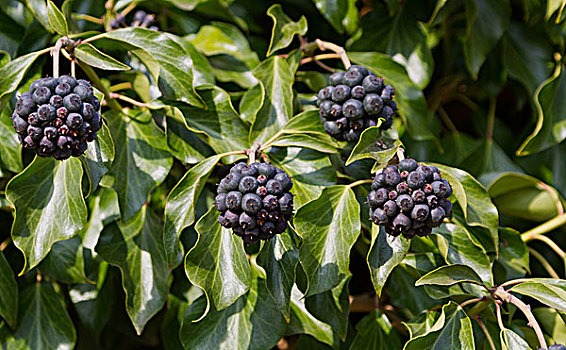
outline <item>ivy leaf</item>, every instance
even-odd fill
[[[258,83],[246,91],[242,97],[240,101],[239,109],[241,118],[252,125],[256,117],[263,104],[265,96],[264,86],[262,84]]]
[[[166,131],[169,148],[172,155],[183,163],[186,164],[194,164],[200,162],[207,156],[214,154],[214,152],[211,147],[197,136],[197,133],[189,129],[182,113],[179,108],[174,107],[166,112]]]
[[[378,310],[374,310],[363,318],[356,326],[357,333],[349,349],[401,349],[401,342],[398,336],[386,315],[381,314]]]
[[[165,206],[164,241],[166,255],[169,266],[172,266],[176,259],[179,236],[183,228],[187,227],[193,224],[195,220],[195,209],[196,203],[205,184],[212,171],[220,159],[220,156],[216,155],[202,161],[189,170],[168,195]]]
[[[0,160],[3,167],[15,173],[19,173],[23,168],[21,153],[21,147],[17,135],[14,131],[12,121],[10,118],[11,114],[9,108],[5,108],[0,114],[0,137],[2,141],[0,145]]]
[[[59,34],[64,36],[68,34],[68,27],[67,22],[64,15],[56,6],[51,0],[47,0],[47,15],[48,21],[51,27]]]
[[[411,136],[417,140],[435,140],[434,135],[430,132],[429,126],[432,115],[429,110],[422,91],[418,88],[413,83],[402,66],[394,61],[390,56],[384,54],[373,52],[347,52],[350,59],[357,63],[367,67],[379,76],[384,78],[386,82],[394,87],[397,93],[395,98],[398,104],[399,110],[405,121]]]
[[[406,327],[408,329],[409,333],[411,339],[424,334],[428,333],[430,329],[434,326],[440,315],[438,311],[431,311],[424,313],[422,313],[408,322],[402,322]]]
[[[275,52],[290,45],[295,35],[305,35],[308,27],[306,18],[303,15],[298,22],[293,22],[283,11],[281,5],[275,4],[270,7],[267,11],[267,15],[273,19],[274,23],[272,30],[271,39],[267,53],[267,57]]]
[[[262,62],[254,71],[254,75],[260,82],[263,85],[265,94],[264,98],[264,102],[253,123],[250,135],[250,144],[257,142],[261,144],[277,133],[287,122],[293,114],[293,109],[292,104],[293,96],[292,85],[294,81],[294,77],[290,67],[286,60],[278,56],[274,56]]]
[[[404,349],[408,350],[419,349],[429,349],[433,350],[450,349],[474,349],[474,340],[471,321],[461,307],[453,302],[450,302],[442,307],[442,313],[432,328],[424,334],[414,337],[405,345]]]
[[[189,280],[205,292],[207,299],[207,312],[211,303],[213,309],[219,311],[228,307],[249,290],[252,283],[251,271],[243,248],[243,241],[229,230],[221,226],[218,221],[219,212],[215,208],[211,208],[197,223],[195,228],[199,235],[198,240],[193,248],[187,254],[185,260],[185,271]]]
[[[480,69],[484,62],[488,53],[492,50],[503,35],[510,21],[511,13],[511,7],[509,1],[489,0],[466,0],[466,9],[467,31],[463,48],[466,61],[466,65],[472,76],[476,79]]]
[[[163,238],[162,224],[158,216],[144,206],[138,213],[128,221],[124,221],[120,224],[114,223],[104,228],[95,250],[107,262],[118,267],[121,271],[123,288],[126,294],[126,310],[139,336],[141,334],[146,324],[165,304],[169,290],[168,279],[170,272],[166,259]]]
[[[291,227],[285,232],[274,237],[274,238],[264,243],[262,248],[257,257],[258,265],[262,267],[266,274],[266,279],[265,283],[270,295],[279,309],[281,310],[287,321],[290,319],[290,305],[291,291],[295,281],[295,273],[299,258],[298,249],[297,245],[289,232]]]
[[[4,318],[11,328],[15,329],[17,325],[18,309],[18,288],[14,274],[8,262],[5,257],[3,252],[0,251],[0,316]]]
[[[500,334],[501,342],[501,346],[502,350],[531,350],[531,348],[526,341],[510,329],[502,329]]]
[[[64,241],[56,242],[52,247],[51,251],[38,267],[41,271],[50,275],[59,281],[70,284],[79,283],[87,283],[89,281],[85,273],[85,265],[83,255],[83,247],[81,237],[77,236]]]
[[[527,296],[531,297],[545,304],[562,312],[566,312],[566,280],[562,280],[546,278],[532,278],[525,282],[513,286],[509,291],[515,292]]]
[[[239,150],[250,149],[247,135],[249,132],[249,125],[241,119],[232,104],[229,94],[221,88],[214,86],[203,86],[198,88],[198,91],[205,103],[206,107],[205,109],[190,106],[180,107],[188,127],[196,132],[205,133],[208,144],[218,153],[224,153]]]
[[[84,43],[75,48],[74,53],[77,59],[93,67],[105,70],[126,71],[132,68],[122,63],[110,56],[98,50],[96,47],[89,43]]]
[[[81,234],[83,238],[83,246],[88,249],[95,251],[94,250],[104,226],[120,218],[120,212],[118,202],[118,198],[116,193],[113,189],[103,187],[96,195],[89,198],[89,208],[90,216],[89,221]]]
[[[382,140],[381,130],[377,127],[371,127],[363,131],[359,141],[355,146],[345,164],[347,166],[356,161],[362,159],[375,159],[377,163],[381,165],[386,164],[395,156],[398,150],[402,145],[400,140]]]
[[[94,142],[89,142],[87,150],[80,158],[89,179],[89,195],[97,189],[100,182],[111,166],[114,159],[114,143],[111,137],[108,127],[103,123],[101,130],[97,134],[97,138]]]
[[[369,248],[367,259],[368,266],[370,270],[372,283],[379,297],[387,279],[395,267],[402,262],[410,247],[410,242],[406,239],[402,237],[396,237],[387,234],[381,226],[372,225],[372,236],[370,250]]]
[[[316,7],[320,12],[338,33],[342,34],[345,32],[352,33],[356,30],[358,22],[359,14],[357,9],[355,0],[312,0]]]
[[[22,272],[26,272],[38,265],[41,260],[47,255],[55,242],[68,239],[76,235],[85,225],[87,218],[87,211],[82,192],[81,183],[83,172],[80,162],[75,158],[60,162],[50,158],[37,158],[22,172],[13,178],[8,184],[6,190],[7,199],[13,204],[16,209],[15,219],[12,228],[12,237],[16,246],[22,251],[26,260]]]
[[[511,228],[506,228],[500,227],[499,232],[499,254],[496,260],[503,265],[507,272],[505,280],[509,280],[523,277],[530,272],[529,255],[528,247],[527,247],[526,242],[523,241],[519,232]]]
[[[158,84],[161,91],[166,99],[181,101],[199,107],[204,107],[203,102],[196,92],[193,86],[193,63],[189,55],[182,45],[177,42],[171,37],[164,33],[143,28],[136,27],[114,30],[106,33],[105,37],[127,44],[142,50],[153,58],[160,66]]]
[[[48,19],[48,10],[47,5],[45,0],[27,0],[26,3],[27,7],[37,20],[45,29],[51,33],[55,32],[54,31]]]
[[[300,260],[306,274],[309,284],[306,296],[311,296],[334,288],[345,278],[348,272],[349,260],[349,253],[361,230],[360,217],[360,206],[351,188],[347,186],[332,186],[324,189],[319,198],[303,206],[297,211],[294,221],[297,231],[303,239],[299,252]]]
[[[563,11],[566,6],[566,1],[564,0],[548,0],[547,5],[545,19],[548,21],[553,14],[558,10],[561,15]],[[561,17],[557,16],[556,21],[556,23],[559,23]]]
[[[20,83],[28,69],[39,56],[39,52],[34,52],[17,58],[4,65],[0,70],[0,107],[3,107],[4,101],[4,96],[13,93]]]
[[[415,282],[415,286],[432,285],[448,286],[460,283],[474,283],[480,285],[484,284],[483,283],[480,276],[472,269],[466,265],[458,264],[451,265],[442,266],[428,273]]]
[[[109,318],[116,304],[115,292],[119,287],[119,280],[118,271],[110,270],[103,280],[97,282],[98,286],[91,284],[78,284],[70,286],[69,291],[69,297],[73,304],[73,306],[82,325],[83,325],[96,336],[100,336],[103,329],[108,323]],[[123,309],[122,305],[118,306]]]
[[[161,183],[167,175],[172,165],[172,159],[168,151],[166,140],[163,133],[155,124],[149,115],[137,110],[131,112],[129,116],[110,111],[104,115],[108,121],[116,149],[116,156],[111,168],[107,175],[109,183],[118,194],[121,215],[123,220],[129,220],[146,202],[152,189]]]
[[[50,350],[71,349],[75,347],[76,335],[74,325],[65,310],[58,296],[50,285],[42,283],[33,283],[25,288],[20,295],[19,312],[19,326],[13,334],[7,332],[0,327],[0,342],[4,348],[25,350],[40,349]]]

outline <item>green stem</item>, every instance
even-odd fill
[[[284,130],[280,130],[260,147],[258,151],[262,151],[270,147],[273,142],[278,138],[284,134]]]
[[[550,264],[544,257],[544,256],[537,251],[532,248],[529,247],[529,251],[539,262],[542,265],[552,278],[559,279],[561,278],[559,276]]]
[[[475,319],[478,323],[483,332],[487,339],[491,350],[496,350],[496,348],[493,340],[491,336],[486,327],[482,321],[480,316],[476,316]]]
[[[359,180],[348,185],[349,188],[352,188],[359,185],[367,184],[371,184],[372,182],[372,180],[371,179],[367,179],[365,180]]]
[[[113,110],[117,112],[121,112],[122,108],[120,104],[113,98],[112,99],[111,94],[104,85],[94,70],[90,66],[79,61],[79,64],[81,68],[89,78],[95,87],[104,93],[108,106]]]
[[[544,234],[549,232],[565,224],[566,224],[566,214],[562,214],[526,232],[521,235],[522,239],[526,242],[533,239],[535,236]]]
[[[489,109],[488,114],[488,118],[486,132],[486,139],[490,141],[493,139],[494,126],[495,120],[496,102],[496,98],[491,98],[490,101]]]
[[[344,48],[333,43],[320,40],[321,39],[316,39],[315,41],[320,50],[330,50],[334,52],[339,55],[345,67],[345,69],[348,69],[351,65],[351,63],[348,57]]]
[[[219,157],[223,158],[224,157],[235,155],[241,155],[246,154],[246,151],[244,150],[240,151],[236,151],[228,152],[220,154],[219,153]]]

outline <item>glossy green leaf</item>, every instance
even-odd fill
[[[47,30],[51,33],[55,32],[54,31],[48,19],[48,10],[47,5],[45,0],[27,0],[26,3],[27,7],[33,14],[36,20]]]
[[[531,350],[531,348],[525,340],[521,338],[518,334],[509,329],[502,329],[500,334],[501,342],[501,346],[502,350]]]
[[[20,172],[23,168],[21,153],[21,147],[17,135],[14,131],[12,120],[10,119],[11,115],[9,108],[5,108],[0,114],[0,137],[2,141],[0,144],[0,162],[4,168],[16,173]]]
[[[50,252],[38,267],[42,272],[51,275],[57,280],[68,284],[77,283],[84,283],[89,282],[85,272],[85,266],[83,254],[83,247],[81,237],[77,236],[67,240],[56,242],[52,247]]]
[[[34,52],[17,58],[4,65],[0,70],[0,108],[3,104],[3,97],[15,91],[29,68],[39,56],[38,52]]]
[[[283,316],[278,308],[272,301],[262,280],[254,277],[249,293],[240,297],[229,307],[220,311],[210,311],[204,319],[199,319],[206,308],[206,298],[202,297],[190,306],[185,313],[180,333],[181,341],[185,349],[235,349],[239,350],[250,349],[272,349],[283,335],[285,322]]]
[[[19,324],[15,332],[7,334],[0,329],[0,343],[3,349],[32,350],[38,349],[49,350],[72,349],[75,345],[76,337],[75,328],[60,299],[51,286],[43,283],[34,283],[23,289],[20,295],[19,312]]]
[[[399,338],[386,315],[382,314],[378,311],[374,310],[366,316],[356,325],[357,333],[350,347],[351,350],[360,349],[401,349],[401,343]]]
[[[129,116],[108,111],[105,115],[115,143],[116,152],[115,159],[107,176],[111,185],[118,194],[121,215],[123,220],[129,220],[146,202],[152,189],[163,181],[167,175],[172,164],[172,159],[168,151],[166,140],[163,133],[148,115],[140,111],[132,111]]]
[[[168,279],[170,272],[166,259],[163,239],[162,222],[158,216],[145,206],[131,219],[120,224],[115,223],[105,227],[95,248],[97,253],[108,263],[116,266],[121,270],[123,288],[126,294],[126,310],[138,334],[141,334],[147,322],[162,308],[166,301],[169,289],[168,284]]]
[[[62,162],[49,158],[41,158],[37,157],[26,169],[11,180],[6,189],[6,196],[17,210],[12,228],[12,237],[16,246],[24,253],[26,262],[22,272],[26,272],[36,266],[48,253],[55,242],[68,239],[76,235],[86,223],[87,211],[82,192],[81,183],[83,172],[80,162],[74,157]]]
[[[69,292],[69,297],[73,304],[73,307],[76,311],[82,325],[87,328],[95,334],[99,336],[103,329],[107,324],[114,307],[118,307],[123,310],[123,305],[117,305],[115,298],[115,291],[119,286],[119,277],[113,277],[119,274],[115,270],[116,274],[108,274],[103,281],[98,281],[98,286],[91,284],[77,284],[70,287]]]
[[[425,334],[414,337],[405,345],[404,349],[408,350],[417,349],[429,349],[433,350],[448,349],[475,349],[473,333],[471,321],[462,308],[453,302],[450,302],[442,307],[442,313],[432,328]]]
[[[435,311],[428,311],[430,312],[423,313],[414,318],[408,322],[403,322],[409,331],[410,338],[414,338],[421,335],[427,334],[434,325],[440,316],[439,312]]]
[[[215,77],[212,65],[211,65],[204,54],[200,52],[187,40],[185,38],[175,37],[176,40],[181,43],[191,58],[193,62],[193,83],[195,87],[208,84],[215,84]]]
[[[89,194],[96,190],[103,176],[107,173],[111,166],[115,156],[114,145],[110,132],[106,124],[103,124],[101,129],[97,134],[97,138],[94,142],[89,142],[87,150],[80,158],[89,179],[90,189]]]
[[[90,218],[82,233],[84,247],[94,251],[100,235],[105,225],[115,221],[120,218],[120,213],[117,194],[112,188],[101,188],[99,192],[94,196],[89,197],[89,206]]]
[[[271,17],[274,23],[272,30],[271,39],[267,53],[267,57],[273,53],[290,45],[295,35],[303,36],[306,34],[308,25],[305,17],[303,16],[296,22],[292,21],[284,12],[280,4],[274,4],[267,11],[267,15]]]
[[[68,35],[68,27],[67,22],[64,15],[51,0],[47,0],[47,15],[48,21],[50,25],[58,34],[63,35]]]
[[[539,323],[544,333],[549,335],[555,343],[562,344],[566,344],[566,322],[564,314],[559,312],[552,308],[539,307],[532,310],[535,317]]]
[[[534,102],[537,121],[534,131],[530,134],[517,151],[517,155],[526,155],[542,151],[560,143],[566,139],[566,78],[565,67],[562,63],[556,70],[553,76],[539,85],[534,94]]]
[[[77,59],[93,67],[105,70],[109,70],[124,71],[132,68],[122,63],[110,56],[98,50],[96,47],[89,43],[79,45],[74,51],[74,54]]]
[[[553,15],[557,10],[559,14],[562,14],[564,9],[566,6],[566,1],[564,0],[548,0],[547,3],[545,19],[549,20],[552,15]],[[556,22],[557,24],[560,20],[561,19],[557,16]]]
[[[372,236],[370,250],[369,248],[367,259],[368,266],[370,270],[372,283],[377,294],[381,295],[382,290],[389,276],[393,270],[404,258],[408,251],[410,246],[410,242],[404,238],[400,237],[396,237],[387,234],[383,229],[376,225],[372,225]]]
[[[399,112],[407,123],[407,127],[412,137],[418,140],[431,140],[435,139],[428,127],[432,116],[425,101],[423,93],[413,83],[408,76],[404,68],[387,55],[374,52],[348,52],[348,55],[352,61],[366,66],[379,76],[384,78],[387,83],[392,85],[396,90],[396,95],[395,99],[399,108]]]
[[[18,288],[14,274],[3,252],[0,251],[0,316],[9,324],[11,328],[15,329],[17,325],[18,311]]]
[[[294,79],[289,65],[282,57],[274,56],[262,62],[254,71],[254,75],[260,82],[263,86],[265,91],[264,102],[253,123],[250,135],[250,143],[257,142],[262,143],[277,133],[280,129],[284,127],[293,114],[292,101],[293,97],[292,84]]]
[[[503,35],[509,23],[511,14],[511,6],[509,0],[465,0],[466,10],[467,33],[464,45],[464,53],[466,60],[466,65],[472,76],[477,78],[480,69],[486,59],[488,53],[492,50]]]
[[[243,241],[229,230],[221,226],[218,222],[219,211],[212,207],[197,223],[195,228],[199,235],[197,243],[187,254],[185,260],[185,271],[191,283],[202,289],[206,294],[208,303],[206,308],[219,311],[228,307],[249,290],[252,283],[251,271],[243,247]]]
[[[257,257],[258,265],[262,267],[266,275],[265,283],[270,295],[277,306],[288,321],[290,317],[290,305],[291,291],[295,281],[295,273],[297,265],[299,262],[299,256],[297,244],[289,232],[290,228],[284,233],[277,235],[272,239],[264,243],[262,248]]]
[[[480,285],[483,283],[480,276],[471,268],[466,265],[455,264],[453,265],[448,265],[442,266],[430,272],[419,279],[415,284],[415,286],[431,285],[437,285],[448,286],[460,283],[474,283]]]
[[[363,131],[359,141],[355,146],[345,164],[347,166],[356,161],[362,159],[375,159],[379,165],[385,165],[395,156],[398,150],[402,145],[401,140],[383,140],[381,130],[377,127],[371,127]],[[375,141],[380,140],[381,142]]]
[[[178,108],[174,107],[166,112],[166,131],[169,148],[172,155],[183,163],[186,164],[194,164],[203,160],[206,156],[210,156],[214,153],[212,149],[209,145],[199,138],[197,133],[189,129],[182,113]]]
[[[195,211],[196,203],[205,184],[210,174],[220,159],[220,156],[216,155],[206,159],[191,168],[168,195],[165,207],[164,241],[167,260],[170,266],[175,262],[177,254],[177,247],[181,231],[195,222]]]
[[[545,304],[562,312],[566,312],[566,280],[545,278],[533,278],[525,282],[514,285],[510,290],[510,291],[531,297]]]
[[[356,2],[352,0],[312,0],[316,7],[337,32],[341,34],[345,31],[348,33],[354,32],[357,26],[359,15],[356,6]]]
[[[509,280],[523,277],[530,272],[529,257],[529,251],[525,241],[523,241],[519,232],[511,228],[501,228],[499,230],[499,254],[497,261],[503,265],[507,272],[507,276],[505,280]]]
[[[347,186],[332,186],[324,189],[319,198],[303,206],[297,211],[294,221],[297,231],[303,239],[299,252],[300,261],[305,271],[309,284],[307,296],[314,295],[334,288],[343,280],[348,272],[350,250],[355,242],[361,230],[360,217],[360,207],[351,188]]]
[[[232,104],[229,94],[220,88],[215,86],[202,86],[197,90],[205,102],[206,109],[202,109],[190,106],[180,107],[186,122],[190,129],[196,132],[206,133],[208,143],[216,152],[221,153],[249,149],[248,135],[249,131],[249,125],[240,119]]]
[[[239,109],[241,118],[252,125],[256,117],[263,104],[265,96],[264,86],[262,84],[258,83],[246,91],[241,100],[240,101]]]
[[[160,67],[158,84],[161,91],[166,99],[181,101],[196,106],[203,107],[203,102],[196,92],[193,86],[193,63],[189,55],[181,45],[166,34],[142,28],[136,27],[114,30],[106,33],[105,37],[124,43],[145,51],[149,55],[156,60]]]

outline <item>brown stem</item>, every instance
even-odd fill
[[[475,319],[478,323],[480,327],[484,333],[488,342],[490,346],[491,350],[496,350],[496,348],[493,340],[491,336],[486,327],[482,321],[480,316],[476,316]]]
[[[324,51],[326,50],[330,50],[334,52],[339,55],[345,67],[345,69],[348,69],[351,65],[351,63],[343,47],[337,45],[333,43],[320,40],[321,39],[316,39],[315,41],[320,50]]]
[[[476,298],[470,299],[466,301],[461,303],[460,306],[462,308],[463,308],[468,305],[475,303],[480,302],[485,300],[485,297],[480,297]]]
[[[137,101],[129,97],[113,92],[109,92],[109,97],[113,98],[114,99],[118,99],[129,103],[136,106],[144,108],[148,107],[148,104]]]
[[[322,54],[304,58],[300,61],[300,65],[301,65],[315,61],[323,60],[328,59],[339,59],[341,55],[333,53],[331,54]]]
[[[53,70],[52,75],[55,79],[59,77],[59,61],[61,48],[69,41],[66,37],[61,37],[63,38],[58,39],[52,51],[53,61]]]
[[[12,240],[11,236],[9,237],[0,244],[0,251],[6,250],[5,249],[6,247],[10,245],[9,244],[13,241]]]

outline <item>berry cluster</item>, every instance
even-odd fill
[[[554,344],[549,347],[548,350],[566,350],[566,346],[561,344]],[[541,348],[537,350],[546,350]]]
[[[377,174],[373,180],[367,200],[370,207],[370,218],[375,224],[384,226],[387,233],[396,236],[400,234],[407,238],[412,238],[416,235],[424,237],[431,233],[432,228],[440,226],[444,218],[450,216],[452,209],[452,204],[448,199],[452,193],[452,189],[448,181],[442,178],[438,169],[434,166],[419,165],[414,159],[404,159],[396,166],[391,164],[385,168],[382,173]]]
[[[352,143],[358,142],[361,134],[367,128],[378,125],[378,121],[381,119],[380,130],[386,130],[391,127],[394,115],[397,109],[396,104],[393,100],[395,90],[389,85],[384,84],[383,79],[377,77],[374,73],[359,65],[353,65],[345,72],[341,71],[332,74],[329,79],[330,85],[320,90],[317,96],[317,101],[321,120],[327,133],[339,141],[345,140]]]
[[[155,22],[155,16],[152,14],[148,14],[141,10],[137,10],[134,15],[132,21],[128,26],[125,16],[118,14],[116,16],[110,23],[111,29],[116,29],[130,27],[138,27],[147,28],[151,30],[157,31],[160,29],[156,26],[151,25]]]
[[[219,221],[221,225],[227,228],[232,228],[233,233],[243,238],[244,242],[251,243],[271,239],[276,234],[283,233],[287,228],[287,223],[293,216],[293,195],[289,192],[293,184],[291,179],[284,171],[266,163],[253,163],[249,165],[241,162],[232,167],[229,174],[221,180],[217,190],[218,194],[215,199],[215,207],[220,212]]]
[[[20,143],[26,148],[35,150],[37,155],[43,157],[52,156],[56,159],[63,160],[73,156],[78,157],[87,150],[87,141],[94,141],[102,125],[102,118],[100,114],[100,102],[94,95],[92,85],[87,80],[77,80],[73,77],[68,75],[57,78],[42,78],[35,81],[31,84],[29,93],[24,93],[18,98],[12,118],[14,128],[19,136]]]

